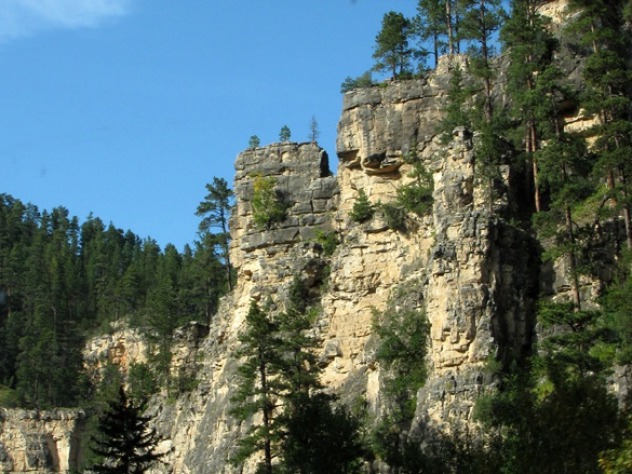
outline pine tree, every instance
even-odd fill
[[[204,243],[204,234],[211,232],[211,228],[218,228],[219,232],[215,233],[215,240],[220,250],[219,255],[224,263],[227,284],[229,291],[232,290],[232,281],[230,255],[229,249],[230,243],[230,235],[228,225],[234,194],[228,185],[225,179],[214,177],[212,184],[207,184],[206,187],[208,193],[204,200],[198,206],[196,215],[203,217],[199,225],[199,229]]]
[[[308,306],[309,292],[299,276],[295,276],[289,289],[285,311],[278,316],[281,355],[280,362],[279,380],[283,388],[283,412],[280,418],[283,433],[280,456],[282,465],[286,472],[305,474],[330,473],[352,473],[359,472],[359,460],[362,450],[359,434],[359,421],[349,413],[345,406],[334,407],[335,397],[319,392],[322,387],[320,380],[321,370],[316,357],[317,341],[310,332],[315,314]]]
[[[238,453],[231,462],[239,464],[256,452],[263,452],[263,461],[260,467],[262,473],[271,474],[273,467],[273,459],[277,457],[282,427],[278,419],[279,397],[282,387],[278,378],[280,366],[280,347],[281,343],[278,332],[278,324],[271,320],[270,316],[253,301],[246,317],[246,330],[238,337],[242,345],[236,355],[246,357],[238,370],[238,386],[236,395],[230,400],[235,404],[231,412],[241,420],[246,420],[256,414],[261,416],[261,424],[253,425],[246,436],[240,440]]]
[[[541,0],[513,0],[511,14],[501,30],[501,38],[509,52],[508,83],[507,91],[512,100],[512,115],[522,127],[524,149],[528,164],[527,171],[528,178],[527,189],[531,190],[535,211],[540,212],[543,206],[541,194],[538,163],[534,155],[541,145],[538,120],[547,118],[542,116],[542,102],[546,103],[547,99],[538,84],[539,78],[549,76],[549,71],[553,68],[552,61],[555,41],[547,29],[547,22],[538,12],[537,7],[541,4]]]
[[[143,474],[147,468],[159,460],[163,455],[155,451],[160,439],[156,432],[148,427],[149,417],[142,416],[142,404],[138,405],[129,400],[122,386],[119,390],[118,398],[108,404],[108,408],[99,418],[96,435],[92,437],[92,451],[103,458],[101,462],[90,467],[92,472],[104,474]]]
[[[364,222],[372,218],[375,211],[375,207],[370,201],[364,190],[360,189],[358,192],[358,196],[349,214],[352,221],[360,223]]]
[[[409,64],[412,52],[409,46],[409,40],[411,33],[411,22],[400,13],[391,11],[385,14],[382,21],[382,27],[376,38],[375,50],[373,56],[376,61],[375,70],[379,71],[390,70],[394,79],[409,71]]]
[[[284,125],[281,129],[279,135],[279,140],[283,143],[289,142],[291,137],[291,132],[290,128],[286,125]]]
[[[626,242],[628,249],[632,249],[632,164],[629,158],[632,153],[632,70],[627,60],[632,42],[629,34],[623,33],[626,28],[624,24],[626,13],[630,7],[630,3],[622,0],[607,1],[601,0],[588,1],[584,0],[573,0],[570,6],[576,10],[573,22],[569,28],[570,32],[577,35],[579,44],[589,52],[582,75],[587,87],[583,94],[581,104],[589,114],[595,115],[599,121],[590,132],[596,139],[593,148],[597,155],[598,162],[596,167],[607,186],[603,200],[622,213],[625,227]]]
[[[430,42],[431,46],[431,53],[433,56],[434,67],[437,67],[439,56],[445,48],[446,24],[446,15],[445,11],[444,0],[419,0],[417,8],[418,13],[413,22],[413,27],[415,32],[423,43]]]
[[[502,7],[501,9],[500,0],[460,0],[463,16],[460,24],[459,37],[470,43],[471,66],[472,73],[482,81],[484,88],[483,113],[484,121],[488,124],[492,122],[493,112],[492,90],[494,73],[491,62],[493,55],[493,34],[500,28]]]

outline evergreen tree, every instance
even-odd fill
[[[253,301],[246,317],[246,330],[238,337],[242,345],[236,355],[245,357],[244,362],[239,366],[237,375],[239,382],[236,395],[231,399],[235,406],[231,412],[240,419],[245,420],[256,414],[261,417],[261,424],[253,425],[246,436],[240,440],[238,453],[232,463],[239,464],[256,452],[263,452],[263,462],[260,467],[261,473],[272,474],[273,459],[278,456],[278,446],[280,441],[282,427],[278,419],[279,397],[282,387],[279,380],[280,347],[281,343],[278,332],[278,324],[272,321],[269,315]]]
[[[260,140],[258,136],[256,135],[252,135],[249,140],[249,143],[248,148],[253,150],[259,147],[260,145]]]
[[[204,201],[200,203],[197,209],[196,215],[204,217],[198,226],[204,242],[204,234],[209,233],[212,228],[218,228],[219,232],[215,233],[215,240],[220,250],[219,255],[224,262],[227,286],[229,290],[232,290],[232,274],[229,249],[230,243],[230,235],[228,225],[234,194],[228,185],[225,179],[215,177],[212,184],[207,184],[206,187],[208,193]]]
[[[360,436],[360,422],[344,406],[332,407],[332,397],[319,393],[308,395],[299,395],[293,414],[285,419],[285,435],[282,447],[283,458],[281,464],[284,472],[303,474],[353,474],[361,472],[361,460],[364,450]]]
[[[291,137],[291,133],[290,128],[286,125],[284,125],[281,129],[279,135],[279,140],[283,143],[289,142]]]
[[[440,124],[439,131],[443,132],[442,141],[445,143],[449,142],[452,138],[453,131],[458,127],[462,127],[471,128],[471,120],[470,115],[466,110],[465,104],[471,94],[464,85],[464,81],[463,72],[459,64],[454,64],[450,71],[450,78],[449,87],[447,93],[447,102],[445,108],[445,115]]]
[[[597,138],[593,146],[598,161],[596,169],[607,186],[602,201],[610,203],[610,207],[621,212],[624,222],[627,248],[632,250],[632,184],[630,180],[632,172],[632,164],[629,158],[632,153],[632,71],[628,59],[632,40],[629,34],[623,33],[626,28],[624,21],[629,2],[621,0],[608,1],[600,0],[591,1],[581,0],[573,0],[570,6],[577,11],[573,22],[569,28],[571,33],[577,35],[579,44],[587,50],[588,54],[583,72],[583,77],[587,86],[582,97],[581,104],[589,114],[595,115],[599,120],[590,133]]]
[[[545,119],[542,108],[547,106],[547,99],[539,83],[541,78],[549,76],[553,66],[552,61],[555,42],[548,29],[548,22],[537,12],[542,0],[513,0],[511,14],[501,30],[501,38],[508,49],[510,61],[508,69],[508,85],[507,90],[512,100],[512,114],[521,127],[525,154],[527,158],[528,188],[533,196],[533,204],[536,212],[540,212],[543,206],[541,194],[538,164],[534,154],[541,148],[541,139],[538,120]]]
[[[483,110],[484,121],[488,124],[492,123],[493,113],[492,87],[494,71],[491,63],[493,56],[493,35],[500,28],[502,7],[500,0],[460,0],[463,16],[460,23],[459,36],[470,43],[471,69],[472,73],[482,81],[484,89]]]
[[[431,45],[431,53],[433,56],[434,67],[438,64],[438,58],[445,48],[446,24],[445,0],[419,0],[417,7],[418,14],[413,21],[413,27],[415,32],[419,37],[423,44],[429,41]]]
[[[159,460],[163,456],[155,451],[160,439],[156,432],[148,428],[149,417],[142,416],[143,405],[138,405],[129,400],[121,385],[118,398],[109,404],[108,408],[99,419],[97,435],[92,438],[93,445],[92,449],[95,454],[103,457],[103,461],[90,467],[92,472],[107,474],[143,474],[147,468]]]
[[[375,211],[375,206],[371,203],[363,189],[358,190],[358,196],[355,202],[349,215],[352,221],[360,223],[364,222],[370,219],[373,215]]]
[[[376,38],[375,50],[373,56],[376,61],[375,70],[379,71],[390,70],[393,78],[400,76],[410,71],[410,60],[412,52],[409,46],[409,40],[411,33],[411,22],[400,13],[391,11],[385,14],[382,21],[382,27]]]

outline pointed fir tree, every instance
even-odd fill
[[[119,390],[118,398],[108,404],[108,409],[100,416],[97,428],[97,434],[92,437],[93,445],[91,449],[97,455],[102,457],[102,461],[92,466],[91,471],[100,474],[141,474],[163,456],[155,451],[160,439],[156,432],[148,427],[149,417],[142,416],[143,405],[138,405],[129,400],[122,385]]]

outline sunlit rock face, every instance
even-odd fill
[[[256,459],[241,468],[230,465],[238,440],[248,427],[231,416],[231,399],[236,387],[238,337],[252,300],[268,304],[272,311],[282,311],[290,284],[297,274],[307,283],[313,303],[322,309],[312,332],[319,340],[318,357],[326,389],[340,394],[342,402],[380,414],[384,405],[383,374],[375,356],[376,340],[372,323],[375,312],[385,311],[390,297],[405,294],[400,303],[425,313],[430,323],[428,357],[418,363],[428,365],[429,380],[418,394],[413,432],[444,433],[472,423],[473,402],[480,393],[494,389],[494,381],[484,369],[488,360],[518,354],[530,347],[534,336],[534,300],[541,289],[563,296],[569,287],[562,261],[540,272],[537,244],[507,218],[519,199],[525,199],[515,189],[518,180],[510,166],[501,166],[491,199],[488,184],[480,177],[476,147],[477,134],[462,128],[443,133],[439,126],[445,110],[451,70],[457,65],[466,71],[466,56],[442,57],[436,70],[424,78],[355,90],[344,94],[337,141],[338,170],[332,175],[326,152],[314,143],[279,143],[244,151],[236,158],[234,186],[236,201],[231,218],[231,260],[238,276],[234,290],[222,300],[218,313],[208,326],[190,325],[179,332],[174,342],[172,377],[184,375],[196,381],[184,390],[154,396],[148,411],[163,439],[159,449],[165,453],[164,464],[156,465],[149,473],[254,473]],[[74,434],[82,418],[42,420],[42,414],[3,411],[0,438],[0,469],[4,472],[55,472],[72,467]],[[420,158],[434,183],[432,208],[426,216],[407,215],[404,230],[391,230],[380,210],[364,224],[348,218],[361,189],[375,205],[395,202],[398,188],[412,181],[410,160]],[[131,363],[145,361],[145,344],[136,333],[123,331],[91,341],[86,350],[86,360],[96,377],[106,363],[118,364],[124,371]],[[254,182],[259,177],[273,178],[275,191],[286,207],[285,218],[268,226],[256,226],[253,215]],[[335,233],[339,243],[332,255],[326,255],[318,237],[322,233]],[[586,122],[579,111],[568,110],[569,126],[584,127]],[[562,16],[564,0],[545,3],[543,11]],[[504,104],[501,68],[493,95]],[[583,287],[587,294],[598,285],[588,280]],[[565,63],[577,71],[575,59],[566,55]],[[19,417],[24,418],[23,428],[16,428]]]
[[[8,409],[0,408],[0,473],[31,474],[68,473],[72,472],[77,468],[81,454],[79,450],[79,438],[85,416],[81,410],[60,409],[48,410],[38,410]]]

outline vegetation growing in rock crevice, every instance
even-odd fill
[[[353,222],[362,223],[367,221],[373,217],[375,210],[375,206],[369,199],[363,188],[358,191],[358,195],[353,205],[352,209],[349,213],[350,218]]]
[[[269,230],[273,224],[283,221],[286,217],[286,212],[289,205],[284,202],[280,191],[276,189],[276,180],[270,176],[265,177],[257,174],[253,179],[253,195],[251,200],[253,216],[253,221],[258,228]]]

